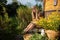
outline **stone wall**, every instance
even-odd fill
[[[44,3],[44,11],[56,10],[60,10],[60,0],[57,0],[57,4],[58,5],[54,6],[54,0],[45,0]]]
[[[56,10],[52,10],[50,11],[44,11],[45,17],[48,17],[50,13],[51,14],[52,12],[56,12]],[[60,10],[57,11],[60,13]]]

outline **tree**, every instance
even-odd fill
[[[17,0],[12,0],[13,2],[17,2]]]
[[[40,2],[44,1],[42,0],[35,0],[37,3]]]
[[[17,14],[16,10],[19,6],[18,3],[14,2],[12,4],[8,4],[6,8],[7,8],[7,10],[9,17],[13,17],[17,16]]]
[[[41,2],[44,0],[34,0],[38,2],[40,1]]]
[[[7,0],[0,0],[0,3],[5,4],[7,3]]]
[[[17,28],[20,32],[21,33],[25,27],[29,24],[32,18],[31,15],[31,9],[24,5],[19,5],[21,6],[17,9],[18,19],[19,24]]]
[[[35,0],[37,5],[43,4],[43,2],[42,4],[43,0]]]
[[[30,2],[29,2],[27,2],[26,6],[30,7],[31,9],[32,5]]]

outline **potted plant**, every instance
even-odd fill
[[[36,33],[34,34],[30,37],[30,40],[47,40],[47,39],[46,35],[42,36],[41,34]]]
[[[37,25],[40,25],[42,27],[46,29],[45,31],[48,37],[50,37],[49,39],[51,39],[52,38],[52,40],[55,40],[55,38],[52,38],[53,36],[57,36],[56,34],[58,34],[59,25],[60,25],[60,14],[58,12],[52,12],[47,18],[42,18],[40,17],[40,20],[39,20],[36,22]],[[55,35],[52,35],[55,34]],[[50,34],[48,35],[48,34]],[[49,36],[49,35],[51,35]],[[51,37],[50,36],[51,36]]]

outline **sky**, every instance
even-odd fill
[[[25,5],[26,4],[29,2],[30,3],[33,5],[37,4],[36,3],[35,0],[18,0],[16,1],[20,2]],[[12,2],[12,0],[6,0],[8,1],[7,4],[13,3]]]
[[[33,6],[34,5],[36,5],[36,1],[34,0],[16,0],[19,2],[25,5],[25,4],[29,3]],[[6,0],[8,1],[7,4],[13,3],[12,2],[12,0]]]

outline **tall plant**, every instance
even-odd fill
[[[23,32],[23,30],[28,24],[28,22],[29,24],[32,18],[31,17],[31,9],[26,6],[22,5],[20,5],[20,6],[17,10],[17,18],[19,22],[19,26],[17,27],[20,31],[20,28]]]

